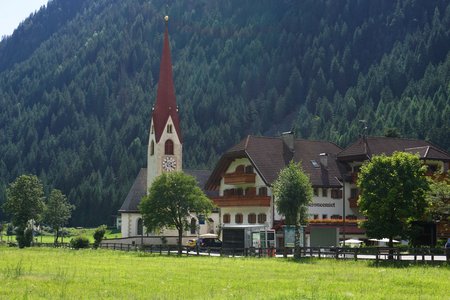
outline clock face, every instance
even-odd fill
[[[165,157],[162,162],[162,166],[165,171],[174,171],[176,167],[176,160],[172,157]]]

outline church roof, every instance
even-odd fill
[[[296,162],[302,162],[302,166],[304,170],[309,176],[313,186],[340,187],[341,183],[339,181],[344,168],[342,164],[336,161],[336,156],[342,149],[333,143],[325,141],[315,141],[299,139],[295,140],[293,144],[293,152],[288,148],[281,137],[273,137],[249,136],[243,140],[225,153],[218,162],[206,184],[206,189],[217,190],[222,176],[226,171],[233,160],[237,158],[247,157],[252,163],[255,169],[267,185],[271,185],[276,179],[280,171],[292,160]],[[328,155],[326,167],[320,163],[320,153],[325,153]]]
[[[449,161],[450,159],[450,155],[445,151],[426,141],[415,139],[398,138],[369,136],[365,138],[361,138],[338,154],[338,159],[343,161],[360,160],[364,160],[374,155],[382,155],[380,154],[390,155],[397,151],[402,151],[420,155],[420,159],[433,159]]]
[[[134,212],[139,213],[139,209],[138,206],[142,198],[142,197],[146,195],[147,185],[147,168],[142,168],[139,172],[128,194],[118,212]],[[202,190],[206,181],[209,177],[212,171],[206,170],[183,170],[183,172],[194,177],[197,181]],[[203,190],[208,197],[216,196],[216,193],[211,191],[207,191]]]
[[[152,115],[153,124],[155,131],[156,142],[159,142],[170,115],[172,119],[175,129],[180,140],[181,143],[182,140],[178,110],[176,103],[175,90],[173,80],[171,57],[167,21],[164,36],[163,47],[160,66],[160,71],[157,92],[157,96]]]

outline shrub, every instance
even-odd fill
[[[89,239],[86,237],[82,236],[78,236],[71,239],[70,243],[70,247],[74,249],[88,248],[89,246]]]
[[[95,231],[93,235],[94,239],[95,239],[94,244],[94,248],[97,249],[102,241],[106,231],[106,225],[100,225]]]

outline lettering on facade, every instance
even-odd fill
[[[310,207],[335,207],[335,203],[313,203],[311,204],[307,205]]]

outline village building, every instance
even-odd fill
[[[168,29],[168,17],[166,17],[166,23],[160,67],[159,79],[155,104],[153,107],[149,131],[149,137],[147,159],[147,168],[142,168],[138,174],[128,194],[119,210],[122,238],[149,243],[161,243],[160,236],[176,241],[177,234],[176,230],[167,229],[160,233],[147,233],[143,225],[142,217],[139,211],[139,204],[143,196],[147,194],[155,178],[165,172],[182,171],[196,178],[200,186],[203,186],[211,172],[202,170],[186,170],[182,168],[182,158],[183,142],[173,80],[172,68]],[[191,228],[185,232],[185,237],[196,236],[203,233],[216,233],[218,225],[218,220],[214,220],[216,213],[204,218],[193,213],[191,217]]]
[[[364,230],[358,227],[358,221],[364,218],[358,208],[357,200],[359,193],[356,184],[357,175],[362,164],[374,155],[384,154],[389,155],[396,151],[403,151],[419,155],[423,163],[427,165],[430,175],[438,171],[444,173],[449,170],[450,156],[447,152],[425,141],[414,139],[363,136],[344,150],[332,142],[295,139],[293,131],[284,133],[279,137],[248,136],[221,156],[212,172],[203,170],[187,170],[182,168],[183,150],[183,141],[173,81],[167,19],[166,19],[157,95],[150,122],[147,161],[147,167],[140,170],[119,211],[121,218],[120,224],[123,242],[131,241],[152,244],[160,243],[163,235],[171,243],[175,243],[177,235],[174,230],[165,230],[161,233],[147,233],[143,225],[142,217],[139,211],[139,203],[146,194],[155,178],[165,172],[182,171],[195,177],[207,195],[219,209],[206,217],[192,213],[190,229],[185,232],[184,240],[206,233],[222,233],[228,228],[252,228],[275,231],[274,246],[280,247],[284,246],[284,218],[277,212],[272,186],[280,171],[292,161],[301,162],[303,169],[310,178],[313,189],[313,202],[308,206],[309,224],[305,229],[306,237],[305,245],[310,245],[311,232],[316,229],[336,229],[338,239],[343,240],[347,238],[365,238]],[[448,226],[440,231],[441,236],[449,236]]]

